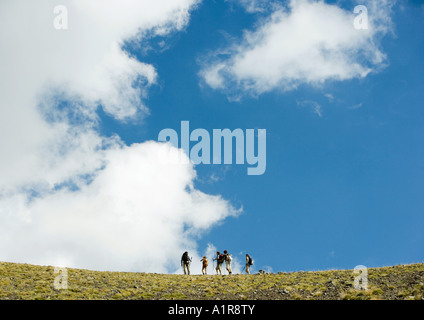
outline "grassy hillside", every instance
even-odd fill
[[[222,276],[210,275],[205,276],[199,275],[186,276],[180,275],[110,272],[104,272],[75,269],[68,269],[68,289],[55,289],[53,280],[57,277],[52,266],[37,266],[25,264],[7,263],[0,263],[0,299],[180,299],[218,299],[225,300],[229,299],[242,300],[264,299],[268,300],[281,299],[402,299],[424,300],[424,264],[416,264],[368,269],[368,290],[356,290],[353,285],[355,276],[352,270],[333,270],[329,271],[247,275],[243,274]]]

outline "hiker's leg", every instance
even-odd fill
[[[189,265],[188,264],[184,264],[184,272],[185,276],[187,273],[189,276],[190,272],[189,269]]]

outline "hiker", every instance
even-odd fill
[[[217,260],[217,264],[216,271],[218,275],[218,272],[221,276],[222,275],[222,271],[221,268],[223,261],[224,263],[225,258],[223,254],[221,254],[218,250],[217,255],[217,257],[213,259],[213,261]]]
[[[209,261],[208,260],[206,256],[205,256],[199,261],[202,262],[202,273],[203,275],[207,274],[207,269]]]
[[[187,250],[182,256],[181,261],[181,266],[182,266],[184,270],[184,274],[186,275],[186,274],[190,275],[190,264],[192,260],[188,255],[188,254]]]
[[[232,274],[231,265],[232,257],[233,256],[226,251],[228,250],[224,250],[224,254],[225,260],[226,270],[230,273],[228,274]]]
[[[250,274],[250,270],[249,270],[251,265],[253,265],[253,261],[251,257],[250,258],[249,254],[246,254],[246,268],[245,270],[247,274]]]

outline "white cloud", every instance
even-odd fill
[[[328,99],[328,100],[330,103],[334,101],[335,98],[333,94],[327,93],[323,95]]]
[[[30,261],[41,264],[59,263],[66,257],[66,265],[94,269],[164,272],[178,269],[182,250],[197,251],[195,240],[200,233],[204,232],[227,217],[237,215],[237,211],[232,208],[230,204],[219,196],[207,195],[195,189],[193,185],[196,174],[191,163],[170,165],[158,160],[165,158],[174,159],[176,164],[182,152],[167,144],[160,144],[156,142],[145,143],[119,147],[106,151],[105,159],[107,163],[105,169],[99,171],[91,183],[76,191],[64,189],[43,197],[34,199],[31,203],[25,204],[24,199],[10,198],[1,201],[1,212],[2,240],[0,246],[1,257],[11,261]]]
[[[362,101],[361,103],[359,103],[348,108],[349,109],[357,109],[362,108],[363,104]]]
[[[297,101],[297,103],[299,106],[308,107],[312,108],[313,112],[319,117],[321,118],[322,116],[322,110],[321,105],[316,102],[316,101],[307,100],[303,100],[301,101]]]
[[[256,95],[275,90],[292,90],[303,84],[318,85],[330,80],[341,81],[356,78],[362,78],[385,67],[386,57],[378,45],[380,37],[391,30],[390,12],[391,2],[366,1],[369,8],[369,28],[365,30],[355,30],[353,23],[355,16],[353,9],[349,11],[332,4],[327,4],[323,1],[301,0],[290,0],[288,9],[282,8],[276,9],[252,31],[246,31],[241,41],[224,50],[220,48],[202,67],[200,74],[203,79],[211,88],[231,92],[235,90],[245,93]]]
[[[118,136],[106,137],[100,135],[97,108],[101,105],[108,114],[121,121],[137,121],[150,111],[145,103],[149,87],[155,84],[158,74],[154,66],[137,60],[121,49],[126,40],[158,36],[181,30],[188,24],[191,10],[197,5],[197,0],[170,0],[116,1],[108,0],[76,1],[0,1],[0,260],[110,270],[169,272],[177,269],[181,253],[186,250],[197,250],[196,240],[200,233],[238,213],[227,201],[218,196],[207,195],[194,188],[196,173],[191,165],[173,165],[159,160],[175,156],[179,151],[165,144],[150,142],[126,146]],[[58,4],[68,7],[68,30],[55,30],[53,8]]]
[[[93,141],[93,124],[96,120],[96,110],[100,104],[106,112],[120,120],[139,118],[149,112],[142,99],[146,97],[148,87],[155,83],[157,75],[154,66],[135,60],[120,48],[121,44],[130,37],[142,37],[147,33],[151,36],[181,29],[187,24],[190,12],[197,0],[128,1],[46,1],[1,1],[0,6],[0,147],[2,151],[0,162],[0,176],[4,177],[0,183],[0,193],[14,183],[20,184],[35,172],[39,172],[40,162],[45,165],[45,155],[39,153],[47,147],[57,144],[57,137],[69,133],[73,139],[77,136],[87,142],[87,138],[80,137],[88,132],[92,137],[90,150],[97,147],[101,141]],[[61,119],[60,123],[46,125],[44,117],[54,112],[58,102],[51,99],[52,95],[58,93],[61,98],[65,93],[68,103],[79,109],[79,116],[90,120],[77,130],[65,131],[67,119]],[[53,26],[54,15],[53,10],[57,4],[67,5],[69,26],[68,30],[56,30]],[[63,180],[67,170],[56,170],[63,174],[55,180]],[[39,109],[40,105],[48,105],[43,107],[43,114]]]

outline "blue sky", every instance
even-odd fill
[[[199,175],[197,186],[208,193],[219,194],[244,208],[244,213],[236,218],[230,218],[200,239],[200,247],[212,242],[219,248],[226,248],[235,254],[249,252],[256,258],[259,266],[268,266],[275,270],[311,270],[333,268],[350,268],[360,264],[378,266],[421,261],[424,249],[421,229],[424,225],[422,189],[423,173],[422,131],[423,125],[422,100],[423,39],[421,34],[423,10],[409,3],[402,9],[395,5],[393,19],[396,35],[384,37],[381,45],[388,58],[388,65],[383,71],[363,79],[326,83],[318,88],[305,85],[292,92],[282,93],[277,90],[256,98],[246,98],[239,102],[229,102],[226,96],[199,85],[199,60],[203,55],[226,42],[226,34],[237,38],[245,28],[251,28],[257,17],[246,13],[240,6],[220,1],[203,2],[193,14],[187,29],[170,41],[170,48],[164,52],[139,57],[154,64],[159,70],[162,85],[149,95],[149,104],[155,107],[142,130],[135,125],[130,132],[127,127],[121,131],[127,142],[135,142],[141,139],[157,139],[157,133],[164,128],[172,128],[180,133],[180,121],[189,120],[192,128],[204,128],[212,132],[212,128],[267,128],[267,172],[261,177],[246,176],[245,167],[200,165],[196,168]],[[322,108],[322,117],[318,117],[310,108],[297,105],[299,101],[316,101]],[[208,177],[214,173],[221,178],[211,183]],[[324,94],[331,94],[335,99],[331,102]]]
[[[247,165],[198,165],[194,167],[197,178],[190,178],[195,189],[211,197],[204,205],[212,209],[208,215],[214,216],[216,195],[235,210],[242,208],[242,212],[234,216],[229,210],[194,231],[177,246],[178,251],[187,248],[201,257],[210,245],[219,250],[228,250],[243,264],[244,254],[249,253],[255,260],[254,270],[286,271],[336,269],[351,269],[358,265],[372,267],[421,262],[424,255],[423,227],[424,135],[423,91],[424,7],[417,1],[380,2],[366,1],[371,27],[385,29],[373,33],[362,43],[352,31],[352,46],[339,53],[351,63],[369,67],[372,71],[366,75],[354,70],[335,68],[336,76],[327,75],[325,70],[315,78],[315,67],[303,67],[310,62],[300,60],[299,75],[287,79],[284,67],[274,75],[266,64],[248,82],[235,70],[236,59],[246,57],[250,49],[259,47],[267,34],[261,27],[272,25],[271,15],[285,11],[290,19],[289,1],[219,1],[201,1],[192,7],[184,26],[143,38],[121,36],[125,41],[121,48],[130,57],[154,68],[158,77],[147,87],[147,94],[136,91],[141,97],[140,101],[149,109],[148,113],[122,120],[120,112],[107,110],[106,98],[94,107],[90,96],[79,83],[72,91],[61,78],[51,77],[65,89],[57,94],[62,104],[45,99],[49,115],[67,105],[75,113],[86,107],[85,120],[50,121],[50,126],[68,124],[65,145],[74,137],[83,139],[76,132],[91,134],[108,144],[115,136],[130,150],[134,144],[143,146],[149,141],[157,141],[160,130],[170,127],[179,133],[181,121],[189,121],[191,130],[201,127],[211,133],[213,129],[267,129],[266,173],[253,177],[246,174]],[[87,174],[94,178],[116,158],[107,155],[103,166],[84,159],[84,168],[54,166],[35,182],[26,178],[16,182],[17,189],[30,186],[41,196],[32,203],[21,204],[17,193],[1,185],[0,192],[3,208],[25,208],[35,222],[37,213],[57,209],[62,200],[78,208],[89,208],[90,181],[75,178]],[[47,249],[60,253],[42,259],[28,253],[18,245],[17,253],[5,253],[0,259],[40,263],[63,262],[73,266],[151,271],[153,267],[130,259],[121,265],[88,263],[78,253],[82,249],[70,246],[71,230],[68,237],[61,238],[57,247]],[[337,8],[346,14],[352,14],[357,1],[325,1],[320,3],[324,9]],[[203,72],[217,63],[225,64],[219,86],[214,87]],[[203,215],[202,208],[192,205],[190,219],[183,222],[184,228]],[[70,180],[79,187],[69,187],[69,194],[57,194],[57,185]],[[62,162],[79,159],[81,153],[72,151],[59,156]],[[139,175],[154,186],[160,170],[148,177]],[[281,56],[292,48],[282,37]],[[89,151],[86,159],[104,159],[96,152]],[[244,44],[246,34],[258,36],[248,46]],[[165,250],[166,244],[152,244],[155,251]],[[324,59],[333,67],[332,50]],[[158,235],[169,231],[155,224]],[[100,248],[107,242],[102,234],[98,239]],[[382,61],[375,60],[371,54],[384,54]],[[160,271],[173,272],[166,264]],[[39,248],[45,250],[46,242],[40,241]],[[174,204],[162,193],[163,201]],[[336,35],[334,41],[342,41],[343,36]],[[283,63],[276,51],[276,63]],[[88,239],[84,231],[80,231],[81,238]],[[99,174],[99,185],[106,179]],[[384,19],[378,21],[376,15],[384,15]],[[73,12],[70,2],[69,22]],[[147,240],[140,237],[140,247]],[[150,212],[155,208],[140,207]],[[135,194],[126,203],[139,197]],[[317,1],[301,2],[299,6]]]

